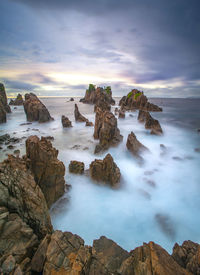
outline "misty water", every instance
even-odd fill
[[[118,120],[118,126],[123,137],[123,142],[115,148],[111,148],[103,154],[94,156],[94,148],[98,142],[93,139],[94,127],[85,127],[85,123],[75,123],[73,114],[74,102],[70,102],[65,98],[44,98],[42,99],[55,120],[51,122],[42,124],[35,122],[30,125],[19,125],[27,121],[22,106],[12,109],[12,113],[8,115],[8,123],[0,125],[0,135],[7,133],[12,136],[23,137],[22,142],[15,145],[15,149],[20,149],[22,156],[25,152],[25,138],[30,135],[49,136],[54,136],[53,146],[59,150],[58,158],[64,162],[66,169],[66,183],[73,187],[51,208],[51,216],[54,229],[73,232],[79,235],[84,239],[86,244],[92,244],[93,239],[99,238],[102,234],[112,239],[125,249],[130,250],[140,245],[144,242],[153,241],[161,245],[170,252],[175,242],[181,243],[189,239],[195,242],[200,242],[200,218],[199,214],[200,206],[200,154],[193,149],[200,147],[200,134],[196,131],[200,126],[200,113],[199,106],[200,100],[188,99],[152,99],[151,101],[163,107],[163,113],[152,113],[153,117],[159,119],[164,132],[164,136],[152,136],[149,131],[145,129],[143,124],[137,122],[138,112],[127,112],[125,119]],[[68,165],[71,160],[83,161],[87,170],[91,162],[96,158],[102,159],[108,152],[111,153],[122,174],[120,189],[115,190],[103,185],[97,184],[84,175],[73,175],[68,172]],[[149,148],[150,152],[143,154],[144,163],[139,163],[126,149],[127,136],[131,131],[135,133],[139,141]],[[92,105],[78,103],[80,112],[90,120],[94,122],[95,116]],[[62,129],[61,118],[62,113],[72,120],[73,128]],[[5,158],[7,153],[13,153],[5,147],[1,151],[1,160]],[[166,145],[166,151],[161,148],[160,144]],[[113,105],[112,110],[117,107]],[[75,102],[79,101],[78,97]]]

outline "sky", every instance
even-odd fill
[[[144,91],[147,96],[154,97],[200,97],[200,0],[88,0],[0,0],[0,82],[4,82],[8,96],[14,96],[19,93],[33,92],[41,96],[83,96],[89,83],[99,86],[111,85],[114,96],[123,96],[134,88]]]

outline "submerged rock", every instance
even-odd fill
[[[18,106],[23,105],[24,101],[23,102],[23,98],[21,94],[18,94],[16,98],[16,99],[13,100],[13,99],[10,100],[9,105],[11,105]]]
[[[79,111],[77,104],[75,104],[75,108],[74,112],[75,120],[79,122],[84,122],[88,121],[88,119],[82,115]]]
[[[49,207],[59,198],[64,194],[65,188],[65,182],[64,178],[65,172],[65,167],[63,163],[57,159],[58,154],[58,150],[57,150],[52,146],[51,142],[44,137],[41,137],[41,141],[37,136],[30,136],[26,141],[26,154],[27,162],[34,176],[36,182],[40,187],[44,194],[48,207]]]
[[[84,164],[83,162],[75,161],[70,161],[69,168],[69,172],[72,173],[79,174],[83,174],[84,172]]]
[[[134,155],[138,157],[139,156],[141,152],[149,150],[143,145],[143,144],[138,141],[134,133],[132,131],[128,136],[126,145],[128,150]]]
[[[119,169],[116,164],[113,160],[112,156],[109,154],[107,154],[105,158],[103,160],[99,160],[95,159],[90,165],[89,172],[90,170],[90,175],[92,179],[97,181],[101,181],[112,186],[113,187],[117,186],[120,181],[121,174]]]
[[[25,94],[24,109],[27,119],[29,122],[36,121],[41,122],[39,123],[50,121],[54,119],[51,117],[49,112],[45,106],[38,98],[35,94],[31,93],[29,94]]]
[[[61,120],[63,127],[66,128],[72,127],[72,123],[69,119],[69,118],[63,115],[62,114]]]

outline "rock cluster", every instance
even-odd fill
[[[95,85],[91,84],[89,84],[89,88],[86,91],[84,98],[81,99],[80,102],[91,104],[97,104],[98,102],[103,100],[108,103],[112,105],[116,104],[115,103],[114,99],[112,97],[112,91],[110,86],[108,86],[104,88],[98,87],[96,89]]]
[[[69,168],[69,172],[72,173],[79,174],[83,174],[84,172],[84,164],[83,162],[75,161],[70,161]]]
[[[61,119],[62,125],[65,129],[66,128],[72,127],[72,123],[69,119],[69,118],[63,115],[62,115]]]
[[[9,103],[9,105],[11,105],[18,106],[23,105],[24,101],[23,102],[23,98],[21,94],[18,94],[15,100],[11,99]]]
[[[120,101],[119,104],[121,106],[121,110],[127,111],[128,110],[136,110],[136,109],[148,111],[163,111],[161,110],[163,109],[158,106],[149,102],[147,98],[143,93],[136,89],[134,89],[130,92],[129,92],[127,96],[123,96]]]
[[[44,137],[40,139],[36,136],[30,136],[26,141],[26,158],[27,164],[32,172],[34,176],[36,182],[40,187],[46,199],[47,204],[49,208],[58,198],[59,198],[64,194],[65,188],[65,182],[64,178],[65,172],[65,167],[63,163],[57,159],[58,154],[58,150],[54,148],[49,140]]]
[[[95,120],[94,137],[95,139],[99,139],[99,143],[96,147],[95,149],[95,153],[97,153],[101,151],[106,150],[111,146],[114,146],[121,142],[123,138],[120,134],[120,131],[117,126],[117,120],[113,114],[111,112],[107,111],[103,112],[99,107],[96,112]]]
[[[90,165],[89,171],[92,179],[98,181],[103,182],[112,186],[113,187],[117,186],[119,184],[121,175],[120,170],[117,166],[112,157],[110,154],[107,154],[105,158],[103,160],[97,159],[94,160]]]
[[[128,150],[134,155],[138,157],[139,157],[140,153],[144,151],[148,150],[147,147],[146,147],[141,143],[137,140],[137,138],[133,132],[131,132],[128,136],[126,145]]]
[[[146,129],[150,129],[151,130],[151,134],[157,135],[161,135],[163,132],[161,127],[159,121],[153,118],[150,114],[151,113],[141,110],[139,110],[138,119],[141,122],[145,122],[145,127]]]
[[[75,118],[75,121],[80,122],[85,122],[89,120],[81,114],[78,108],[77,104],[75,104],[74,114]]]
[[[36,121],[40,122],[40,123],[49,121],[53,119],[50,115],[49,111],[47,109],[44,104],[40,101],[36,95],[32,93],[28,94],[25,94],[24,109],[28,121],[33,122],[31,121]]]
[[[7,98],[5,88],[3,84],[1,82],[0,85],[0,123],[5,123],[6,121],[6,113],[10,113],[11,111],[10,107],[7,102]]]

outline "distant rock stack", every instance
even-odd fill
[[[11,99],[9,103],[9,105],[19,106],[23,105],[24,101],[23,102],[23,98],[21,94],[18,94],[15,100]]]
[[[139,110],[138,117],[138,121],[141,122],[145,123],[145,127],[146,129],[150,129],[151,131],[150,133],[154,135],[162,135],[163,133],[163,131],[158,120],[154,119],[150,114],[149,112],[141,110]]]
[[[10,107],[7,102],[7,98],[5,88],[3,84],[1,82],[0,85],[0,123],[5,123],[6,121],[6,113],[11,113],[11,111]]]
[[[41,123],[53,120],[53,118],[51,117],[49,112],[46,107],[38,98],[35,94],[31,93],[25,95],[24,108],[24,110],[26,114],[27,120],[31,122],[33,121],[37,121]]]

